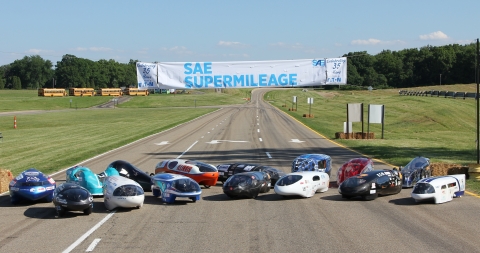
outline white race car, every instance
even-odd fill
[[[329,184],[330,179],[328,174],[324,172],[312,171],[304,171],[300,172],[296,172],[288,174],[280,178],[276,183],[274,187],[275,193],[286,196],[291,195],[299,195],[305,197],[311,197],[317,192],[325,192],[328,190]]]
[[[414,187],[411,194],[412,198],[414,198],[416,202],[428,200],[434,200],[435,204],[444,203],[450,201],[456,197],[460,197],[464,195],[465,187],[465,174],[459,174],[455,175],[440,176],[421,179]]]
[[[136,182],[130,179],[120,176],[108,176],[104,181],[103,189],[104,199],[104,203],[107,210],[112,210],[118,207],[127,208],[142,208],[144,201],[144,192],[141,186]]]

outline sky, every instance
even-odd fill
[[[470,44],[480,37],[480,0],[443,1],[435,0],[339,0],[333,1],[311,0],[245,0],[237,1],[231,0],[175,1],[153,0],[149,1],[105,0],[62,1],[58,0],[26,0],[14,1],[0,0],[0,66],[14,62],[28,56],[38,55],[55,65],[66,54],[95,61],[112,59],[120,63],[128,63],[131,59],[146,62],[209,62],[283,60],[339,57],[350,52],[366,51],[373,56],[384,50],[397,51],[410,48],[418,48],[429,45]]]

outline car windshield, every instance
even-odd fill
[[[197,166],[199,168],[200,172],[217,172],[218,170],[212,165],[196,161],[198,162],[187,162],[188,164],[192,164]]]
[[[412,193],[421,194],[426,194],[435,193],[434,187],[431,185],[427,183],[417,183],[414,188],[412,192]]]
[[[366,180],[362,178],[356,177],[350,177],[341,184],[345,187],[355,187],[360,185],[366,182]]]
[[[172,187],[173,187],[179,192],[193,192],[200,191],[200,186],[194,181],[188,178],[184,179],[179,179],[172,182]]]
[[[72,189],[68,189],[66,190],[62,193],[65,198],[66,199],[72,201],[81,201],[87,199],[89,194],[88,193],[88,192],[82,189],[78,188],[74,188]]]
[[[48,184],[48,182],[41,181],[37,182],[29,181],[31,182],[24,182],[23,181],[22,186],[40,186],[44,185],[45,184],[43,183]]]
[[[248,185],[252,183],[252,177],[254,176],[246,175],[238,175],[238,174],[229,178],[225,183],[226,186],[244,186]]]
[[[402,169],[402,173],[411,173],[419,169],[421,169],[427,167],[429,164],[429,160],[426,158],[422,157],[419,157],[415,158],[411,161],[404,167]]]
[[[297,182],[303,178],[301,175],[289,175],[280,179],[276,184],[279,186],[287,186],[293,184]]]
[[[143,195],[144,193],[143,189],[141,187],[134,185],[122,185],[115,189],[113,193],[113,196],[132,196]]]

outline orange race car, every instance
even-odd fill
[[[198,161],[194,161],[179,159],[173,159],[171,160],[165,160],[157,164],[155,168],[155,174],[162,173],[172,173],[184,175],[193,179],[199,184],[205,186],[203,187],[208,188],[217,184],[218,176],[218,171],[216,167],[210,164]]]

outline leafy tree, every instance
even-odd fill
[[[40,56],[36,55],[34,56],[25,56],[23,59],[14,61],[10,66],[7,76],[11,77],[16,76],[20,78],[22,84],[22,88],[27,89],[37,89],[43,86],[47,81],[52,79],[54,75],[54,71],[52,68],[52,64],[50,60],[43,60]]]
[[[21,79],[20,78],[16,76],[12,76],[11,78],[10,76],[10,82],[12,85],[12,89],[14,89],[18,90],[22,89]]]

